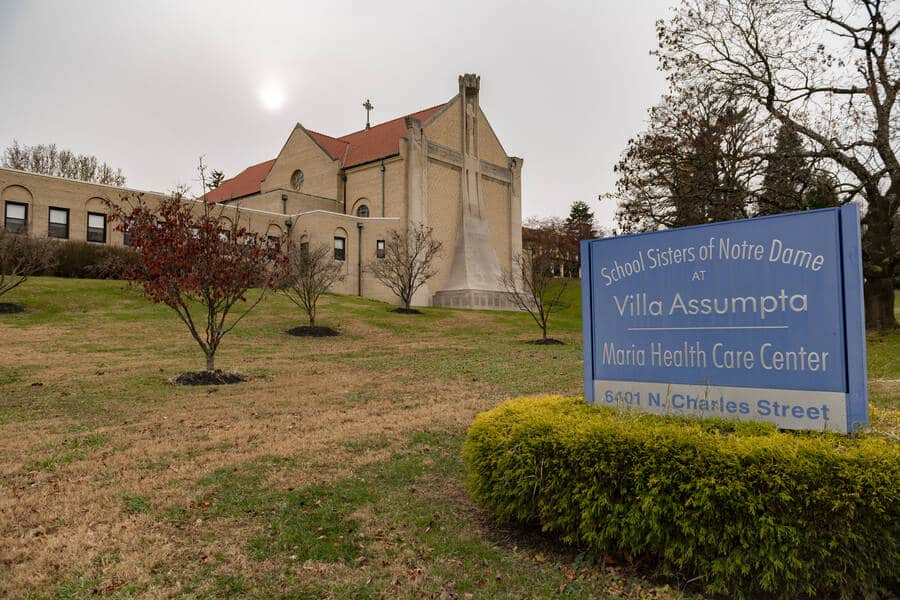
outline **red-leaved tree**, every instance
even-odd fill
[[[117,230],[125,232],[129,246],[135,249],[134,254],[119,267],[124,278],[141,287],[145,297],[154,302],[165,304],[174,310],[205,354],[207,371],[215,371],[215,356],[222,340],[263,298],[266,290],[273,288],[276,280],[279,260],[273,257],[265,238],[249,231],[239,224],[239,214],[231,215],[229,219],[222,218],[222,208],[184,198],[182,194],[176,192],[153,208],[140,196],[127,197],[119,205],[109,204],[111,216]],[[248,294],[254,287],[261,291],[253,296]]]

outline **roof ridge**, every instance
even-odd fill
[[[332,139],[346,143],[348,143],[338,137],[333,136],[322,132],[310,129],[304,127],[304,129],[310,133],[314,133],[314,134],[323,136]]]
[[[268,162],[272,162],[278,159],[276,158],[269,159],[252,164],[245,168],[236,175],[228,179],[232,179],[237,176],[251,168],[258,167]]]
[[[259,191],[260,184],[269,175],[277,157],[248,166],[233,177],[223,180],[220,185],[207,191],[200,198],[207,202],[217,202],[233,200]],[[248,180],[253,169],[266,170],[258,181]]]
[[[340,159],[348,151],[349,143],[329,135],[325,134],[309,129],[303,128],[307,135],[316,144],[330,157],[334,160]],[[340,144],[339,148],[335,147],[335,144]]]
[[[385,121],[364,129],[354,131],[335,138],[342,141],[346,141],[344,138],[361,133],[363,133],[395,122],[409,117],[416,114],[433,110],[441,107],[447,104],[447,102],[443,102],[436,105],[417,110]]]

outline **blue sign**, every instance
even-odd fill
[[[585,383],[585,397],[590,403],[630,407],[657,413],[767,421],[784,428],[849,432],[868,423],[860,234],[858,208],[849,206],[581,242]]]

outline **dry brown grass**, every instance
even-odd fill
[[[130,323],[126,331],[101,320],[86,324],[16,328],[0,324],[0,365],[15,365],[30,376],[18,384],[17,398],[27,405],[30,397],[72,398],[87,386],[94,394],[108,390],[108,402],[91,408],[90,435],[103,435],[109,442],[86,451],[89,456],[47,469],[35,466],[35,460],[89,433],[78,431],[84,420],[74,410],[50,408],[0,425],[0,472],[5,492],[0,498],[0,596],[13,596],[52,589],[53,585],[92,572],[101,573],[100,591],[113,592],[124,582],[144,582],[148,597],[165,597],[179,593],[179,580],[213,554],[233,572],[263,575],[275,566],[248,559],[243,549],[250,532],[259,526],[247,519],[216,519],[214,524],[204,523],[202,508],[193,511],[198,517],[184,526],[168,523],[150,514],[128,514],[121,498],[138,493],[155,508],[191,507],[198,494],[196,481],[217,468],[249,463],[267,456],[300,457],[299,464],[276,469],[269,479],[272,489],[295,488],[345,477],[362,464],[388,459],[407,432],[444,428],[459,431],[499,398],[497,391],[482,383],[431,380],[403,383],[410,375],[399,369],[359,372],[338,361],[317,360],[320,355],[390,348],[402,354],[440,344],[442,324],[437,322],[426,339],[406,339],[360,321],[345,324],[343,338],[298,341],[276,337],[269,353],[254,352],[258,339],[229,338],[220,363],[257,376],[242,385],[185,390],[163,389],[148,401],[132,402],[121,378],[135,375],[162,380],[186,367],[184,358],[195,350],[180,328],[168,322]],[[322,576],[355,579],[354,570],[339,565],[298,564],[297,577],[314,581]],[[388,438],[388,446],[360,451],[345,444],[374,436]],[[490,319],[474,313],[459,316],[462,322],[477,324]],[[103,553],[115,549],[116,559],[103,565]],[[128,349],[124,352],[101,351],[108,344]],[[366,394],[364,401],[347,402],[355,394]],[[167,584],[160,587],[160,570],[165,571]]]

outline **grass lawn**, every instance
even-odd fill
[[[514,395],[551,392],[582,394],[579,290],[574,285],[567,295],[569,306],[551,322],[551,334],[567,343],[562,346],[529,345],[540,333],[526,314],[426,309],[422,316],[395,315],[383,304],[351,297],[325,297],[320,323],[341,329],[339,338],[296,339],[283,332],[304,322],[294,306],[279,296],[268,298],[225,341],[217,359],[219,366],[253,376],[249,383],[211,388],[184,388],[167,383],[178,372],[203,368],[203,355],[170,309],[149,304],[119,282],[34,278],[2,300],[26,304],[27,313],[0,316],[0,569],[0,597],[58,598],[151,596],[156,597],[383,597],[394,598],[564,597],[692,598],[692,593],[642,577],[641,570],[576,549],[563,549],[533,534],[500,528],[467,498],[459,454],[465,430],[475,415]],[[873,428],[896,435],[900,429],[900,333],[869,338]]]

